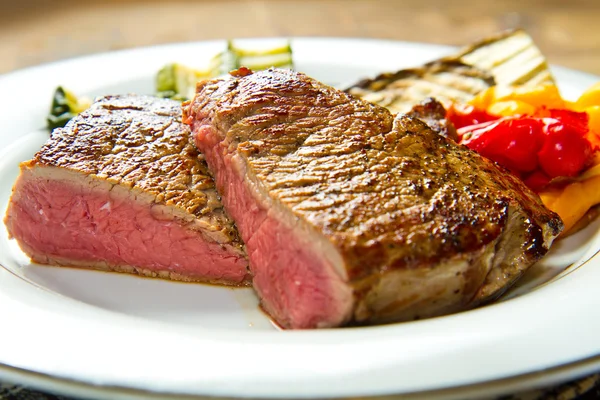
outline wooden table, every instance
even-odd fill
[[[154,44],[222,38],[278,36],[327,36],[383,38],[459,45],[468,43],[507,28],[523,27],[532,35],[551,63],[579,69],[600,75],[600,0],[479,0],[475,1],[429,0],[327,0],[163,1],[12,0],[0,2],[0,73],[51,61],[87,54]]]

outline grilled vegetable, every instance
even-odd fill
[[[270,67],[289,68],[293,67],[291,47],[289,43],[283,46],[264,50],[253,50],[243,49],[234,45],[233,41],[228,41],[226,50],[213,57],[207,70],[198,70],[176,63],[167,64],[158,73],[156,79],[156,91],[157,96],[183,101],[193,98],[196,83],[200,80],[217,77],[244,66],[253,70],[262,70]]]
[[[252,50],[239,48],[231,40],[227,42],[227,50],[215,56],[212,60],[210,70],[213,77],[228,73],[243,66],[255,71],[262,70],[272,67],[293,69],[292,51],[290,43],[277,47],[265,50]]]
[[[528,34],[522,30],[516,30],[503,33],[466,47],[457,54],[444,60],[458,60],[466,64],[488,72],[493,76],[497,86],[510,86],[515,85],[527,87],[535,87],[540,85],[556,83],[549,69],[547,61]]]
[[[495,120],[465,127],[458,129],[460,143],[497,162],[524,178],[526,183],[535,190],[543,189],[552,179],[562,177],[577,177],[592,161],[592,144],[587,140],[588,126],[587,114],[564,110],[549,110],[550,115],[546,117],[537,117],[523,116],[505,117]],[[530,184],[530,178],[527,173],[539,172],[533,175],[535,184]]]
[[[228,41],[226,50],[213,57],[208,70],[199,70],[177,63],[169,63],[158,71],[155,81],[155,96],[182,101],[190,99],[194,96],[196,83],[200,80],[216,77],[243,66],[255,70],[265,69],[270,67],[293,68],[292,53],[290,42],[282,46],[264,50],[251,50],[237,47],[232,41]],[[47,118],[47,125],[50,130],[59,127],[64,127],[68,121],[90,106],[91,102],[88,98],[79,98],[69,91],[59,86],[54,93],[50,112]]]
[[[194,94],[196,82],[203,79],[212,77],[210,71],[206,71],[196,70],[178,63],[171,63],[164,66],[158,73],[156,77],[156,94],[158,97],[169,98],[176,100],[183,101],[192,98]]]
[[[561,96],[560,92],[557,86],[553,84],[546,84],[534,87],[525,87],[521,86],[511,87],[494,87],[479,94],[468,103],[477,109],[484,110],[491,114],[505,116],[519,114],[533,114],[535,110],[542,107],[547,108],[561,109],[566,107],[566,102]],[[515,112],[513,113],[504,107],[511,104],[515,104]]]
[[[544,85],[537,87],[493,87],[479,94],[467,104],[456,104],[450,107],[448,117],[457,126],[461,143],[508,168],[521,177],[527,185],[539,194],[546,207],[559,214],[565,225],[565,236],[584,226],[598,215],[600,199],[600,97],[600,84],[596,84],[584,92],[578,100],[573,102],[563,99],[556,85]]]
[[[581,181],[571,183],[561,188],[551,188],[543,191],[539,194],[545,206],[559,215],[563,221],[565,228],[563,236],[573,233],[578,229],[585,226],[598,216],[598,209],[600,202],[600,174]]]
[[[52,103],[49,115],[47,117],[47,125],[48,129],[52,130],[59,127],[64,127],[68,122],[71,119],[89,107],[92,102],[86,98],[79,98],[69,91],[60,86],[55,91],[53,96]]]
[[[405,112],[428,97],[435,97],[447,106],[453,102],[466,103],[479,93],[494,85],[519,85],[529,87],[554,82],[545,59],[530,37],[524,31],[518,30],[496,36],[465,48],[453,56],[443,58],[427,64],[422,67],[381,74],[373,79],[364,79],[345,90],[350,93],[372,102],[388,108],[393,112]]]

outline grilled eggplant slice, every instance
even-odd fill
[[[466,47],[454,55],[436,60],[418,68],[406,69],[391,73],[383,73],[372,79],[364,79],[349,87],[346,91],[365,100],[385,107],[395,113],[408,111],[415,105],[430,97],[434,97],[447,106],[451,102],[467,102],[480,92],[494,85],[515,85],[534,86],[545,83],[555,83],[546,60],[529,35],[521,30],[507,32]]]

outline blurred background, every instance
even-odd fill
[[[504,29],[522,27],[530,33],[551,63],[590,72],[600,75],[600,0],[458,0],[208,0],[186,1],[114,0],[110,1],[80,0],[0,0],[0,73],[47,62],[88,54],[155,44],[223,38],[278,36],[321,36],[382,38],[456,45],[463,45]]]

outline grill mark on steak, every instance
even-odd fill
[[[227,210],[235,219],[248,248],[254,284],[266,310],[284,327],[304,328],[407,320],[462,310],[491,299],[511,284],[515,277],[545,253],[563,225],[556,215],[544,208],[539,198],[518,180],[481,156],[440,136],[420,120],[406,116],[393,117],[389,111],[329,87],[299,73],[279,70],[269,70],[248,75],[240,74],[228,81],[218,80],[199,83],[195,99],[184,106],[184,122],[192,125],[196,144],[205,153]],[[299,290],[285,276],[293,272],[298,286],[309,285],[310,290]],[[268,234],[262,231],[265,226],[274,227]]]
[[[15,186],[5,221],[11,235],[15,237],[24,251],[34,260],[42,263],[79,266],[127,272],[182,280],[244,285],[249,280],[245,250],[234,223],[225,213],[203,157],[191,142],[189,127],[181,123],[180,102],[150,97],[130,95],[101,97],[87,110],[75,118],[64,128],[56,129],[32,160],[21,163],[21,174]]]

